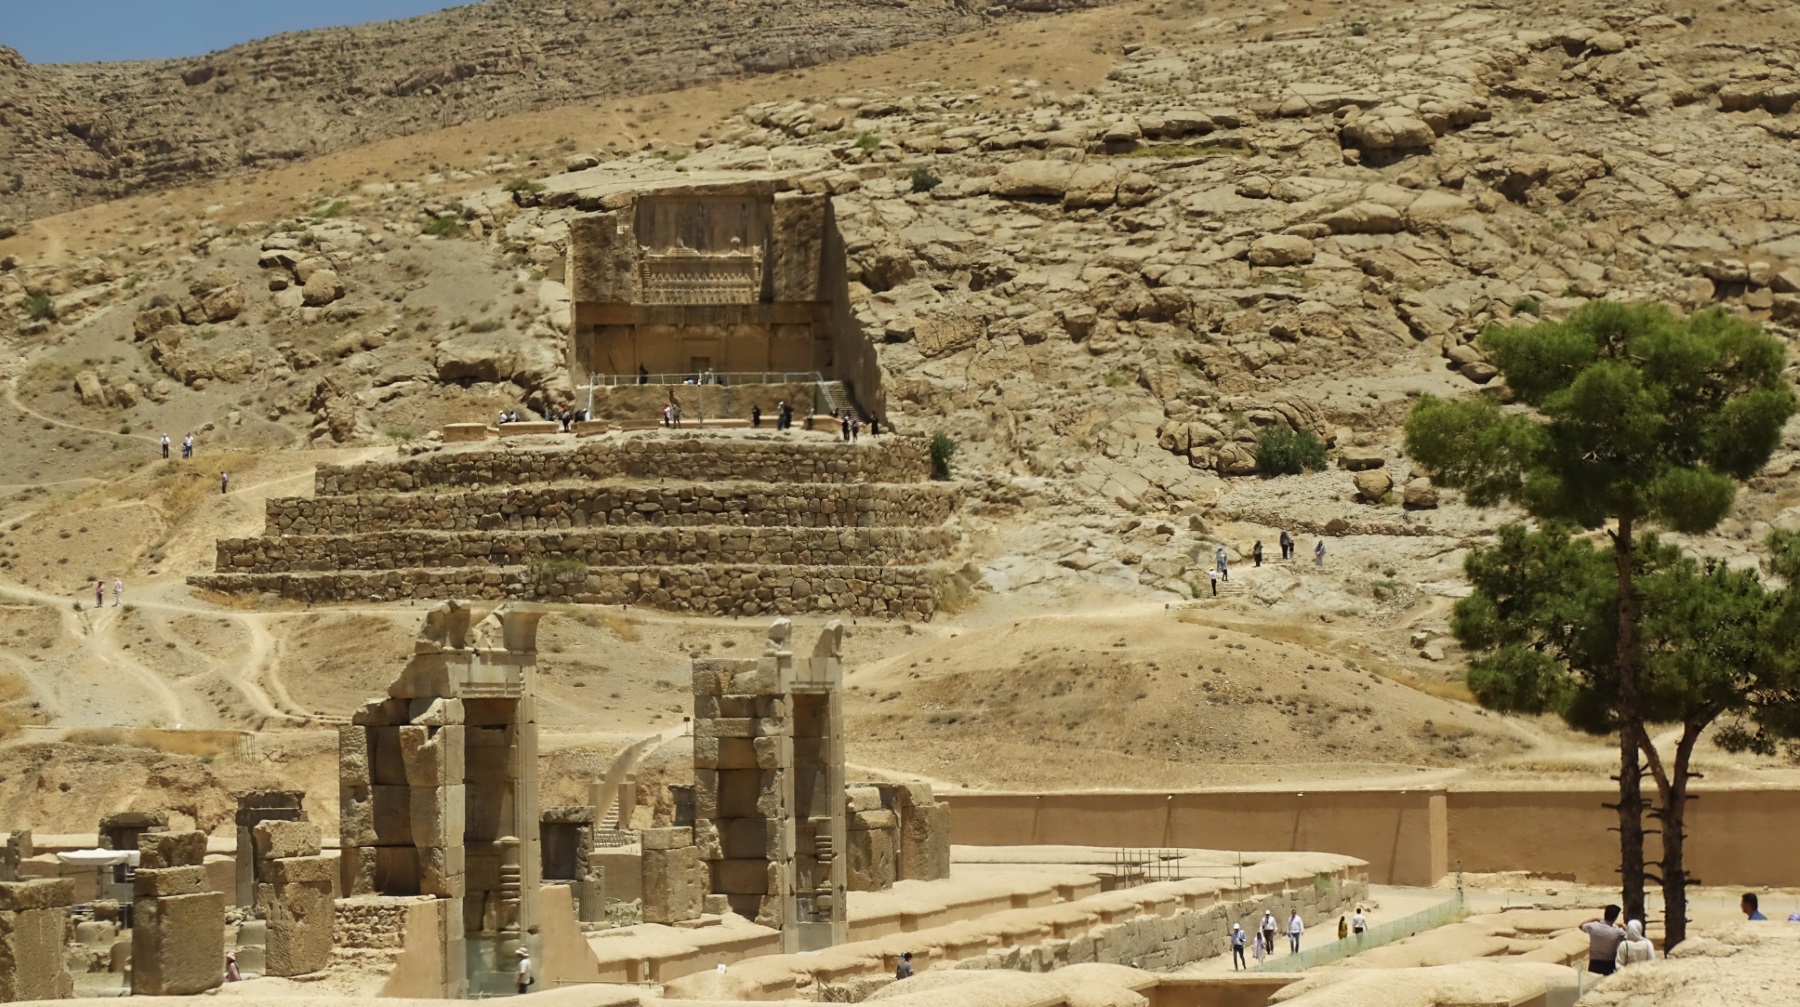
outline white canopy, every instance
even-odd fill
[[[59,862],[66,864],[99,868],[124,864],[136,867],[139,861],[139,852],[135,850],[96,849],[80,850],[56,853]]]

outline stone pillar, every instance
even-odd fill
[[[534,931],[541,872],[536,768],[537,744],[533,690],[536,626],[543,609],[511,602],[485,614],[454,600],[430,611],[412,657],[390,688],[388,699],[367,702],[340,733],[340,804],[343,895],[428,896],[443,901],[443,997],[511,991],[509,955]]]
[[[936,799],[930,784],[921,782],[899,784],[878,784],[884,807],[894,812],[898,819],[896,880],[940,880],[949,878],[951,834],[949,805]]]
[[[303,822],[307,819],[303,806],[304,791],[276,791],[252,791],[237,795],[236,829],[237,833],[234,903],[239,906],[254,907],[258,884],[268,880],[256,874],[261,859],[253,853],[253,829],[261,821]]]
[[[321,854],[320,828],[311,822],[263,821],[253,828],[253,849],[259,881],[254,901],[267,922],[264,971],[267,975],[285,977],[320,971],[329,965],[333,944],[333,907],[330,860]]]
[[[782,931],[785,951],[813,950],[843,941],[846,932],[845,895],[848,885],[845,821],[839,623],[829,623],[810,657],[795,657],[790,645],[791,624],[780,618],[772,625],[763,657],[751,660],[700,660],[694,664],[694,844],[710,867],[711,889],[733,912]]]
[[[645,923],[673,924],[698,918],[702,914],[703,900],[708,888],[708,871],[694,842],[693,829],[670,827],[643,830],[640,834],[642,845],[642,918]]]
[[[132,935],[131,991],[135,995],[192,995],[212,989],[223,983],[225,895],[209,889],[203,861],[206,849],[206,834],[195,831],[178,833],[154,832],[139,836],[140,864],[134,875],[135,902]]]
[[[63,946],[68,924],[68,907],[74,900],[74,883],[66,878],[41,880],[0,882],[0,1002],[71,998],[73,994],[73,979],[68,970]]]

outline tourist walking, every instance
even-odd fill
[[[103,580],[97,580],[95,586],[95,593],[96,597],[95,608],[103,608],[105,595],[104,584]]]
[[[1258,540],[1254,543],[1252,554],[1254,566],[1258,568],[1262,565],[1263,557],[1263,544]]]
[[[1326,550],[1325,542],[1321,539],[1316,544],[1314,552],[1314,557],[1315,565],[1321,567],[1324,565]]]
[[[847,443],[851,440],[851,424],[849,410],[844,410],[840,416],[843,441]]]
[[[1603,911],[1603,918],[1595,918],[1582,923],[1578,929],[1589,936],[1589,972],[1598,975],[1609,975],[1614,971],[1616,955],[1619,944],[1625,939],[1626,933],[1616,925],[1622,908],[1615,904],[1606,906]]]
[[[1270,910],[1265,910],[1260,927],[1267,950],[1272,955],[1274,950],[1277,927],[1277,923]]]
[[[682,425],[682,406],[678,403],[672,403],[670,408],[671,412],[672,424],[675,429],[680,429]]]
[[[1248,937],[1239,924],[1235,923],[1232,926],[1231,942],[1234,971],[1248,968],[1245,956]]]
[[[1354,934],[1361,935],[1367,927],[1367,923],[1363,907],[1359,906],[1352,918],[1352,930]]]
[[[1281,530],[1279,537],[1279,544],[1282,559],[1287,560],[1293,558],[1294,552],[1294,541],[1291,536],[1286,530]]]
[[[1345,939],[1349,936],[1349,928],[1346,916],[1339,916],[1337,939],[1341,941]]]
[[[912,977],[914,973],[912,962],[912,953],[909,951],[903,953],[896,969],[895,976],[896,981]]]
[[[1216,598],[1218,594],[1219,570],[1215,567],[1209,571],[1209,577],[1212,597]]]
[[[1617,948],[1614,965],[1619,969],[1636,964],[1655,960],[1656,954],[1652,942],[1644,936],[1642,921],[1632,920],[1628,922],[1626,935]]]
[[[791,424],[791,409],[784,399],[778,403],[777,416],[777,430],[786,430],[790,428]]]
[[[222,471],[220,477],[221,495],[228,494],[229,488],[229,473]]]
[[[1220,544],[1215,551],[1215,561],[1216,569],[1220,578],[1229,581],[1228,561],[1225,549]]]
[[[649,376],[647,370],[644,365],[640,364],[638,371],[638,385],[647,385],[649,382]]]
[[[518,959],[515,977],[517,993],[522,995],[529,992],[529,988],[535,981],[532,971],[532,964],[527,950],[521,946],[515,953]]]
[[[191,459],[193,456],[195,440],[193,434],[189,433],[184,436],[182,443],[181,453],[182,459]]]
[[[121,578],[115,578],[113,587],[114,607],[120,607],[122,600],[123,585]]]
[[[228,951],[225,956],[225,982],[238,982],[243,980],[237,962],[235,952]]]
[[[1266,951],[1266,946],[1263,934],[1259,931],[1253,938],[1254,947],[1253,952],[1254,957],[1260,967],[1264,960]]]
[[[166,433],[162,433],[160,440],[161,454],[162,459],[167,460],[170,456],[171,439]]]
[[[1300,940],[1305,928],[1297,911],[1292,909],[1287,928],[1291,953],[1298,953],[1300,949]]]
[[[762,413],[759,405],[753,405],[751,416],[753,428],[760,428]]]
[[[1767,917],[1759,911],[1759,899],[1756,893],[1744,893],[1740,901],[1740,909],[1746,916],[1748,921],[1767,921]]]

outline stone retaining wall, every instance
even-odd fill
[[[949,519],[959,493],[952,483],[894,485],[867,483],[828,484],[792,482],[767,484],[737,483],[670,486],[571,485],[471,490],[459,493],[363,493],[333,497],[268,499],[265,506],[266,535],[352,534],[418,528],[452,531],[500,530],[547,531],[601,526],[866,528],[936,526]]]
[[[642,604],[663,609],[714,615],[783,615],[818,612],[924,620],[935,609],[937,588],[947,572],[937,566],[697,566],[581,568],[577,569],[481,568],[415,569],[364,572],[215,574],[190,577],[194,587],[233,593],[267,592],[303,602],[461,598],[480,600],[518,599],[603,604]]]
[[[727,447],[708,435],[657,431],[644,435],[622,436],[569,449],[516,447],[435,452],[400,461],[366,463],[350,466],[319,465],[315,478],[315,495],[320,497],[379,492],[413,492],[428,486],[482,487],[628,478],[718,482],[743,481],[771,483],[830,482],[921,483],[930,477],[928,443],[924,438],[886,435],[848,444],[838,441],[809,440],[774,432],[736,439]]]
[[[868,566],[905,565],[945,558],[959,537],[943,529],[881,528],[847,530],[786,528],[646,528],[640,529],[525,532],[446,532],[403,530],[357,535],[294,535],[220,540],[217,545],[217,571],[253,573],[531,565],[551,562],[604,568],[661,564],[765,564],[815,566]]]

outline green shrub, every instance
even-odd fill
[[[487,333],[497,331],[504,327],[504,321],[496,318],[484,318],[474,323],[469,327],[471,332],[478,333]]]
[[[946,434],[940,432],[934,434],[931,439],[929,449],[934,478],[941,479],[950,479],[952,471],[952,461],[958,449],[956,442]]]
[[[882,142],[880,137],[876,134],[864,132],[860,135],[855,142],[855,147],[859,149],[871,151],[879,148]]]
[[[925,166],[921,165],[913,168],[911,174],[911,191],[915,193],[928,193],[942,183],[942,179]]]
[[[29,318],[35,321],[55,321],[57,317],[56,309],[53,301],[47,293],[39,292],[28,295],[25,302],[26,311]]]
[[[1510,310],[1512,315],[1528,314],[1534,317],[1541,317],[1541,303],[1535,298],[1527,296],[1519,299],[1512,303]]]
[[[445,238],[457,237],[463,234],[467,228],[462,221],[452,216],[434,217],[423,229],[423,233],[430,236]]]
[[[1129,383],[1128,377],[1115,369],[1106,373],[1102,379],[1106,387],[1113,388],[1123,387]]]
[[[1312,431],[1301,430],[1297,431],[1287,426],[1269,426],[1257,436],[1255,454],[1258,470],[1266,476],[1296,474],[1306,471],[1324,469],[1326,462],[1326,446]]]
[[[546,188],[543,184],[521,177],[510,179],[504,184],[503,191],[510,193],[523,191],[530,193],[542,192]]]
[[[332,219],[340,216],[349,205],[348,201],[340,199],[323,203],[311,213],[312,217],[321,220]]]

